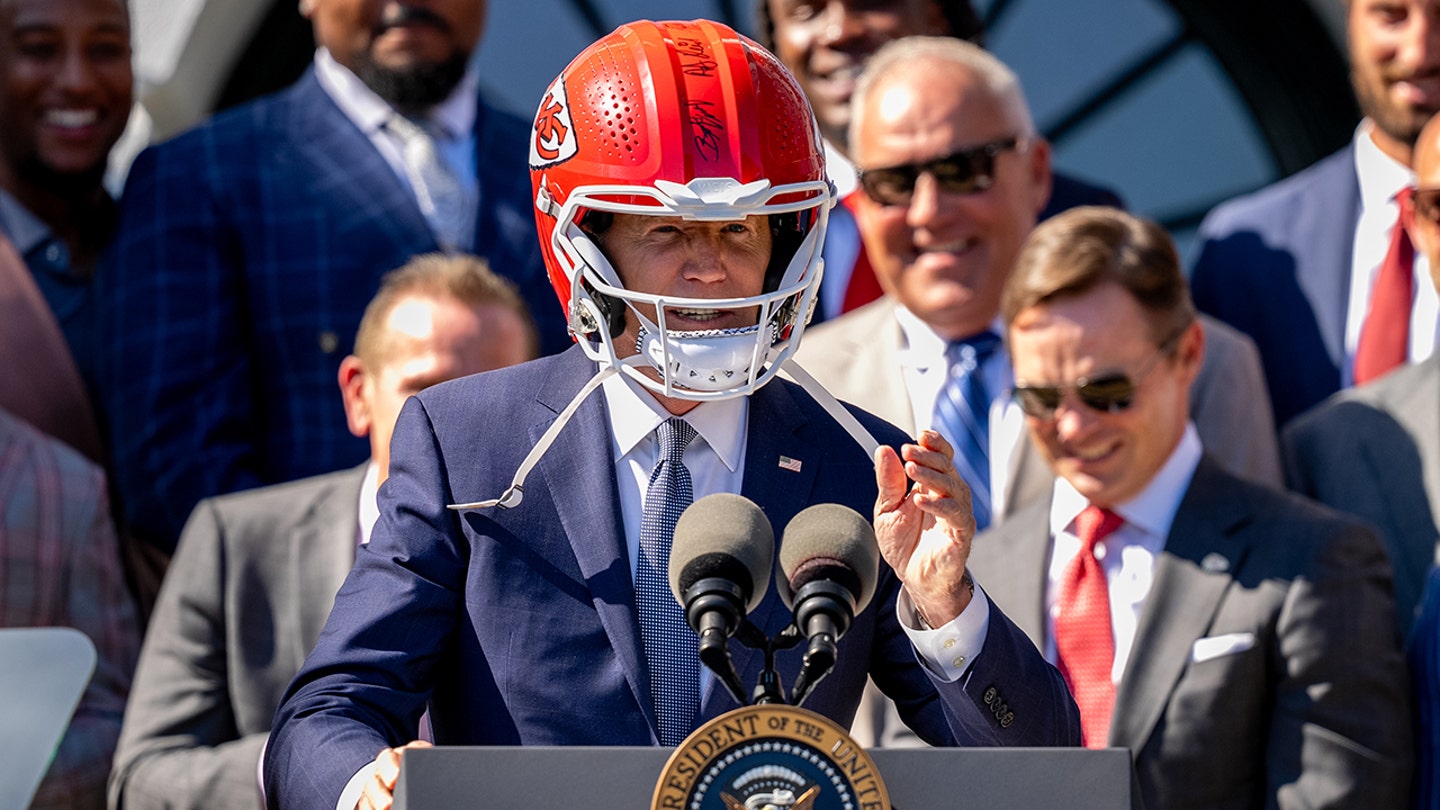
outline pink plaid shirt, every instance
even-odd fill
[[[0,627],[69,626],[84,632],[97,647],[98,665],[31,807],[103,808],[106,780],[119,733],[131,676],[138,656],[140,637],[136,613],[124,581],[102,470],[69,448],[0,409]]]

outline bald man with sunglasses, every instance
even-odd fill
[[[1169,236],[1156,224],[1113,209],[1077,208],[1046,222],[1032,233],[1002,294],[1002,310],[1015,378],[1014,395],[1033,439],[1055,476],[1047,496],[976,539],[969,563],[998,603],[1062,672],[1080,708],[1086,746],[1131,749],[1142,806],[1158,808],[1406,807],[1410,795],[1410,715],[1404,661],[1391,629],[1393,601],[1390,563],[1378,537],[1361,522],[1290,493],[1256,485],[1227,472],[1210,456],[1189,417],[1190,392],[1208,348]]]
[[[949,37],[912,37],[889,42],[869,61],[852,98],[850,146],[860,167],[861,195],[855,207],[863,239],[886,295],[873,303],[810,329],[796,359],[832,393],[888,420],[912,435],[935,426],[957,447],[956,463],[970,487],[978,524],[983,529],[1047,493],[1054,477],[1025,437],[1022,413],[1004,396],[1012,382],[1009,358],[998,340],[1000,293],[1016,256],[1051,193],[1050,145],[1037,135],[1018,79],[999,60],[976,45]],[[1250,341],[1222,324],[1205,322],[1210,351],[1191,394],[1202,439],[1226,468],[1264,484],[1281,484],[1277,444],[1258,356]],[[851,733],[864,744],[893,747],[921,744],[872,686]],[[972,369],[963,380],[955,372],[965,367],[969,353]],[[954,399],[955,392],[977,394],[971,399]]]
[[[1036,132],[1017,78],[997,58],[971,43],[948,37],[912,37],[887,43],[869,62],[852,99],[850,146],[859,166],[862,195],[856,206],[860,231],[886,295],[872,304],[809,330],[796,359],[834,394],[885,418],[913,435],[933,425],[960,447],[950,426],[970,420],[988,439],[961,471],[972,488],[982,529],[1045,492],[1051,475],[1024,440],[1020,411],[1004,402],[1012,378],[1004,348],[992,341],[980,347],[975,375],[988,402],[973,403],[959,421],[939,414],[960,342],[999,333],[999,297],[1015,257],[1049,198],[1051,186],[1050,146]],[[1279,486],[1281,479],[1277,445],[1257,354],[1248,340],[1222,325],[1206,323],[1213,353],[1195,387],[1193,404],[1203,437],[1227,468],[1258,481]]]

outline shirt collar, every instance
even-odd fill
[[[392,107],[367,86],[350,70],[338,62],[328,50],[323,47],[317,50],[315,61],[317,80],[346,116],[368,135],[377,131],[396,114]],[[425,117],[432,124],[440,128],[447,139],[459,139],[467,137],[473,132],[478,112],[478,72],[472,63],[467,69],[461,81],[448,97],[432,108]]]
[[[1136,497],[1112,507],[1128,524],[1162,540],[1168,537],[1173,520],[1203,454],[1203,448],[1193,423],[1189,423],[1171,455],[1145,488]],[[1091,504],[1066,479],[1057,476],[1051,503],[1050,524],[1051,536],[1057,535],[1071,526],[1079,513]]]
[[[1374,124],[1367,117],[1358,126],[1353,140],[1357,175],[1359,186],[1362,211],[1391,205],[1395,196],[1401,189],[1414,183],[1414,171],[1382,152],[1370,137]]]
[[[359,544],[363,545],[369,543],[374,527],[379,520],[378,497],[378,466],[373,460],[367,463],[359,494],[358,507]]]
[[[823,144],[826,163],[826,170],[827,174],[836,187],[837,199],[843,199],[858,188],[858,173],[855,164],[841,153],[839,149],[824,139]]]
[[[901,329],[904,340],[899,352],[900,363],[904,366],[916,368],[923,371],[937,364],[945,364],[945,354],[948,342],[919,317],[897,302],[894,309],[895,317]],[[998,316],[989,328],[998,335],[1004,336],[1003,323]],[[1003,353],[1004,346],[997,350],[997,354]]]
[[[612,450],[616,461],[632,452],[655,431],[656,427],[671,416],[648,391],[622,373],[610,377],[601,386],[607,403],[612,431]],[[702,403],[683,416],[704,440],[730,472],[737,472],[748,418],[748,398],[743,396]]]
[[[48,226],[27,209],[7,191],[0,189],[0,231],[4,231],[18,252],[23,256],[52,238],[52,233]]]

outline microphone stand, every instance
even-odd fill
[[[772,639],[747,619],[743,621],[736,635],[737,639],[750,648],[763,651],[764,655],[764,667],[756,684],[751,702],[756,705],[773,704],[786,704],[785,692],[775,667],[775,659],[777,651],[794,647],[805,639],[791,625]]]

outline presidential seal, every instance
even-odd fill
[[[652,810],[890,810],[889,798],[880,775],[869,755],[839,725],[818,714],[791,705],[767,704],[738,708],[707,723],[691,734],[671,755],[658,781],[652,801]]]

